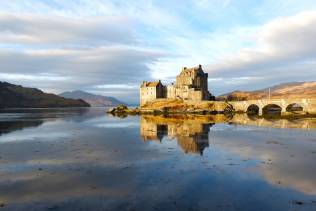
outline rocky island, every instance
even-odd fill
[[[204,72],[201,65],[197,67],[190,68],[184,67],[181,72],[176,78],[176,82],[166,86],[162,84],[160,80],[155,82],[151,82],[143,81],[140,88],[140,107],[134,109],[130,109],[121,105],[108,111],[109,113],[124,114],[122,113],[131,114],[172,114],[178,113],[183,114],[187,113],[196,114],[208,114],[227,113],[231,113],[233,110],[232,106],[225,102],[214,101],[215,97],[208,91],[208,74]]]
[[[141,107],[133,108],[129,108],[124,105],[119,105],[116,107],[112,108],[107,112],[113,114],[122,115],[129,114],[127,115],[148,114],[230,114],[234,112],[232,106],[225,102],[215,101],[207,101],[198,103],[182,101],[183,100],[175,100],[167,99],[165,100],[155,100]]]

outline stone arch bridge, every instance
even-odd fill
[[[250,107],[256,107],[259,115],[262,115],[266,107],[273,106],[280,108],[282,114],[287,112],[289,107],[295,105],[296,105],[300,106],[305,113],[316,113],[316,99],[262,99],[260,100],[236,101],[232,101],[228,102],[231,106],[232,105],[235,110],[236,111],[240,111],[245,112],[249,111]]]

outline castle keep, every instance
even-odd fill
[[[208,74],[203,72],[201,64],[197,67],[189,68],[184,67],[181,72],[176,78],[176,83],[166,86],[163,85],[160,80],[157,82],[148,82],[144,81],[141,85],[140,90],[140,105],[142,106],[146,104],[147,102],[152,101],[156,99],[163,98],[174,99],[189,100],[196,101],[209,100],[211,96],[208,90]]]

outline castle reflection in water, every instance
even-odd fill
[[[216,123],[228,123],[232,125],[244,125],[261,127],[282,128],[313,130],[316,128],[316,122],[315,118],[304,118],[282,119],[270,119],[253,117],[243,114],[239,115],[230,116],[220,115],[180,115],[166,116],[142,115],[140,118],[140,133],[144,141],[162,141],[166,136],[170,139],[176,139],[179,146],[183,149],[185,153],[198,153],[202,155],[205,148],[209,146],[209,132],[212,125]]]
[[[211,123],[205,123],[197,121],[194,119],[187,118],[183,116],[164,117],[158,116],[141,116],[140,125],[140,133],[144,141],[157,141],[161,142],[166,135],[170,139],[175,139],[180,147],[182,148],[185,153],[197,153],[202,155],[205,148],[209,146],[209,132],[212,125]]]

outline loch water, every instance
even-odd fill
[[[106,108],[79,108],[75,109],[17,109],[0,111],[0,210],[165,210],[284,210],[316,210],[316,118],[296,119],[268,119],[238,115],[228,117],[223,115],[205,116],[180,115],[164,117],[160,116],[139,116],[117,117],[106,114]]]

